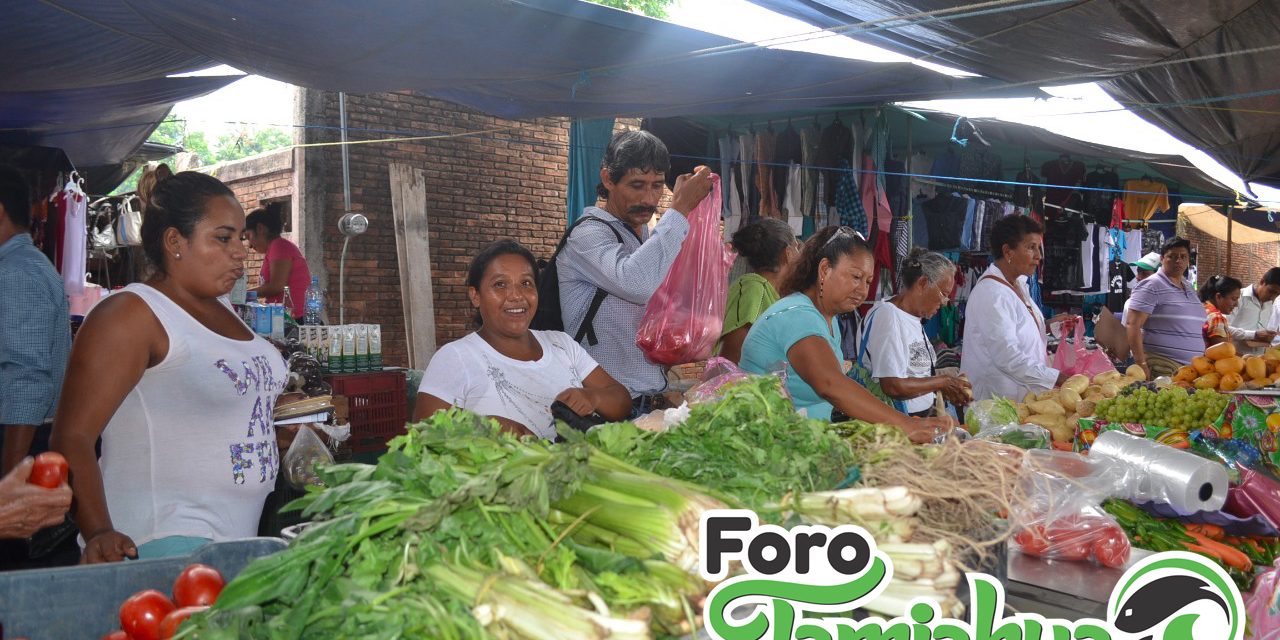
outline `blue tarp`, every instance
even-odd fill
[[[578,0],[374,0],[312,0],[304,4],[250,0],[17,0],[18,14],[39,16],[37,25],[7,16],[0,29],[6,63],[0,74],[0,88],[38,89],[95,86],[111,81],[153,78],[178,70],[185,62],[193,68],[221,62],[246,72],[317,89],[361,93],[410,89],[504,117],[563,116],[586,117],[685,115],[705,113],[748,113],[887,100],[925,99],[1002,85],[990,79],[954,79],[908,64],[885,64],[754,47],[730,51],[718,50],[740,44],[726,38]]]

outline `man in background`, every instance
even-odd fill
[[[1238,307],[1228,318],[1233,336],[1240,335],[1240,339],[1234,340],[1237,352],[1242,355],[1260,355],[1276,339],[1276,330],[1280,328],[1274,315],[1274,302],[1280,294],[1280,267],[1268,270],[1257,283],[1250,285],[1242,290]]]
[[[71,343],[69,305],[62,280],[47,257],[35,247],[29,231],[31,221],[29,188],[21,173],[10,167],[0,167],[0,427],[3,431],[3,451],[0,455],[0,475],[7,474],[27,456],[39,427],[52,422],[69,356]]]

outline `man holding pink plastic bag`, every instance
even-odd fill
[[[651,231],[649,225],[665,192],[670,163],[667,147],[655,136],[642,130],[616,134],[605,152],[597,191],[605,201],[604,208],[586,207],[583,220],[574,226],[556,259],[563,326],[568,335],[581,335],[584,348],[611,376],[629,389],[637,415],[667,406],[663,394],[667,384],[664,368],[649,361],[635,343],[646,306],[665,278],[690,231],[687,215],[711,192],[711,172],[704,167],[676,179],[671,205]],[[590,315],[590,326],[582,326]]]

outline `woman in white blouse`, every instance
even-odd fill
[[[414,422],[453,406],[497,419],[505,431],[553,440],[557,434],[551,406],[559,401],[580,417],[595,415],[608,420],[624,420],[631,411],[631,396],[568,335],[557,331],[535,331],[528,329],[538,307],[536,258],[524,247],[511,239],[492,243],[472,260],[467,279],[469,298],[477,310],[477,331],[441,348],[433,357],[424,374],[415,405]]]
[[[999,396],[1019,401],[1030,391],[1043,391],[1059,385],[1066,376],[1048,365],[1046,326],[1044,316],[1031,300],[1025,280],[1034,274],[1042,259],[1043,227],[1029,216],[1011,215],[997,221],[992,230],[991,242],[993,262],[974,287],[968,302],[963,337],[961,370],[972,382],[976,401]]]

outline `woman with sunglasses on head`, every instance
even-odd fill
[[[1205,309],[1192,284],[1186,277],[1190,264],[1190,241],[1174,236],[1161,247],[1161,265],[1156,274],[1138,283],[1131,296],[1129,312],[1126,317],[1126,328],[1135,363],[1146,371],[1149,379],[1161,376],[1172,376],[1179,367],[1188,365],[1195,356],[1202,354],[1205,348],[1203,329],[1206,318]]]
[[[857,233],[847,227],[827,227],[816,234],[805,244],[793,270],[783,287],[784,297],[764,312],[752,327],[743,345],[741,368],[751,373],[767,374],[785,365],[788,389],[797,408],[805,410],[810,418],[831,419],[834,410],[854,419],[899,426],[914,442],[927,442],[954,426],[950,418],[915,418],[894,410],[846,375],[842,361],[841,336],[835,322],[836,315],[854,310],[865,301],[875,266],[871,249]]]
[[[900,292],[889,300],[877,303],[867,315],[861,349],[861,364],[870,368],[872,378],[876,379],[886,395],[902,403],[906,413],[913,416],[926,417],[934,415],[936,394],[941,393],[946,400],[957,406],[968,404],[971,387],[967,380],[957,375],[938,375],[935,366],[936,354],[923,328],[923,323],[936,314],[949,298],[955,284],[955,264],[942,255],[918,248],[909,253],[903,263],[900,275],[901,283]]]
[[[1034,275],[1042,259],[1043,226],[1028,216],[1011,215],[998,220],[992,228],[991,243],[993,262],[975,285],[967,303],[968,315],[963,332],[961,370],[972,382],[975,401],[997,397],[1020,400],[1029,392],[1041,392],[1057,386],[1068,376],[1048,365],[1046,320],[1029,295],[1026,279]]]

